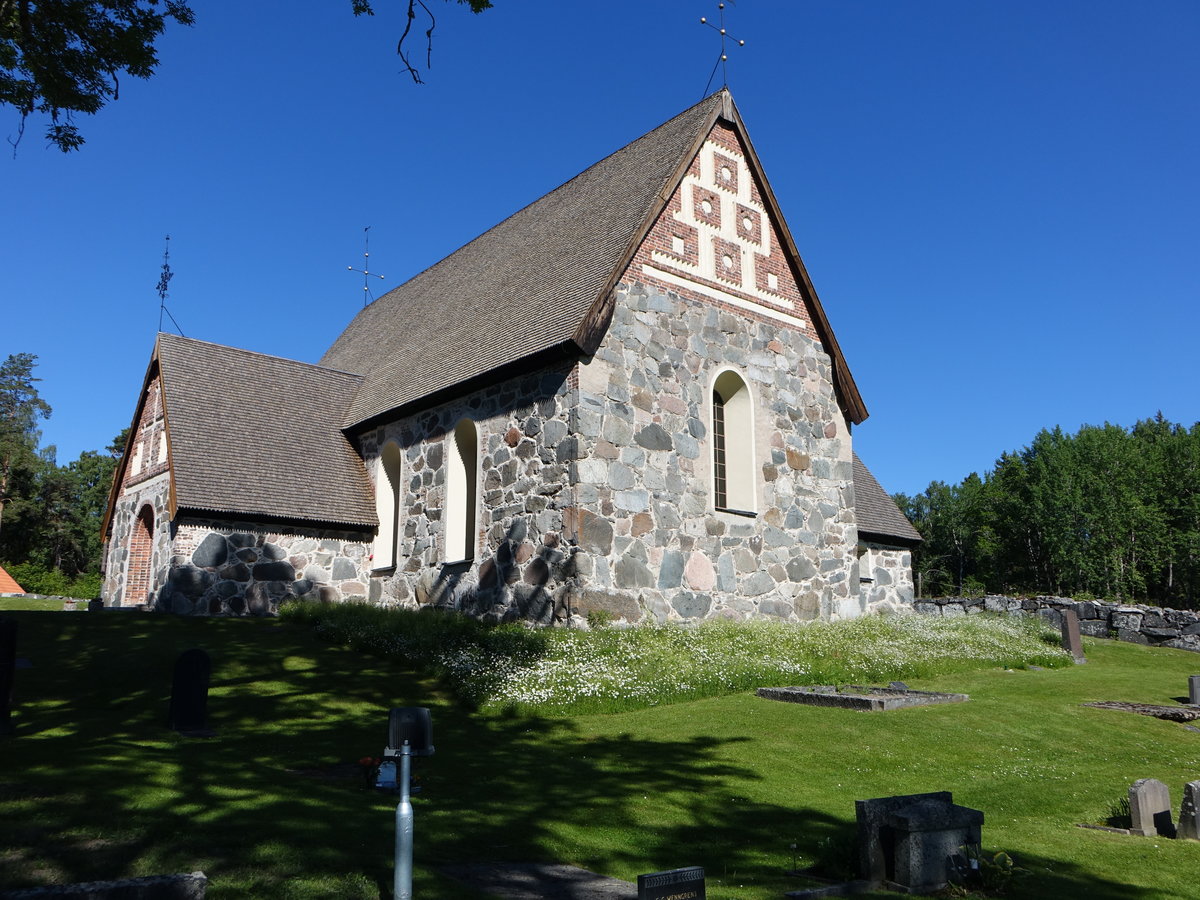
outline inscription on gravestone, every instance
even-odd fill
[[[1086,657],[1082,645],[1078,616],[1076,612],[1068,609],[1062,611],[1061,629],[1062,639],[1062,647],[1070,653],[1077,664],[1086,662]]]
[[[212,732],[206,728],[206,716],[207,696],[211,672],[211,662],[207,653],[198,647],[183,652],[175,663],[168,720],[168,727],[190,736],[211,736]]]
[[[1129,801],[1133,833],[1145,836],[1161,835],[1167,837],[1175,837],[1175,828],[1168,787],[1162,782],[1151,778],[1145,778],[1134,781],[1129,790]]]
[[[13,730],[11,722],[12,694],[15,680],[17,623],[14,619],[0,618],[0,735],[11,734]]]
[[[706,900],[704,869],[700,867],[687,867],[666,871],[639,875],[637,879],[638,900]]]
[[[1177,837],[1183,839],[1200,840],[1200,824],[1197,819],[1197,806],[1200,801],[1200,781],[1193,781],[1185,784],[1177,832]]]

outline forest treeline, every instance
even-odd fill
[[[102,539],[100,529],[114,472],[124,448],[125,431],[103,451],[85,451],[76,459],[62,466],[57,463],[55,446],[42,447],[39,421],[50,416],[52,408],[40,397],[34,372],[37,357],[29,353],[11,354],[0,365],[0,562],[27,592],[91,598],[99,595]]]
[[[973,473],[954,486],[936,480],[917,496],[895,495],[894,499],[926,540],[914,554],[914,574],[923,596],[969,595],[981,593],[1042,594],[1149,602],[1156,605],[1190,609],[1200,608],[1200,422],[1188,427],[1168,421],[1160,414],[1128,429],[1114,425],[1085,426],[1073,435],[1056,428],[1039,432],[1027,448],[1000,456],[994,469],[981,477]]]

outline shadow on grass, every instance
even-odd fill
[[[272,621],[201,619],[113,613],[19,613],[18,653],[33,665],[17,672],[15,736],[0,742],[0,889],[201,869],[211,878],[210,897],[374,897],[391,895],[394,798],[364,790],[352,761],[381,752],[389,706],[432,706],[437,755],[416,767],[425,790],[415,799],[417,895],[467,898],[478,895],[437,876],[437,865],[489,861],[566,862],[631,880],[636,873],[685,865],[704,865],[714,898],[743,884],[768,896],[797,885],[782,874],[790,865],[789,842],[808,860],[827,855],[853,835],[852,809],[844,819],[788,805],[786,796],[767,804],[742,797],[745,786],[762,779],[749,738],[710,740],[670,736],[591,736],[573,719],[500,717],[470,713],[444,695],[435,683],[379,660],[316,641],[308,630]],[[214,661],[208,720],[217,737],[184,739],[165,727],[173,663],[180,653],[194,645],[205,649]],[[1018,861],[1034,873],[1013,897],[1153,898],[1156,893],[1092,880],[1071,863],[1027,858]]]

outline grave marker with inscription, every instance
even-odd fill
[[[1129,801],[1132,824],[1131,832],[1138,835],[1175,837],[1175,826],[1173,820],[1173,811],[1167,786],[1163,782],[1150,778],[1145,778],[1134,781],[1129,790]]]
[[[186,735],[203,737],[212,736],[213,732],[207,729],[206,722],[207,696],[211,672],[211,662],[207,653],[200,648],[192,648],[181,654],[176,663],[174,669],[168,720],[168,727]]]
[[[637,879],[638,900],[706,900],[704,869],[700,867],[687,867],[668,871],[639,875]]]
[[[1087,663],[1086,657],[1082,645],[1078,615],[1074,610],[1068,609],[1062,611],[1061,627],[1062,647],[1070,653],[1077,664]]]
[[[1200,781],[1192,781],[1185,784],[1176,836],[1181,839],[1200,840],[1200,823],[1198,823],[1197,807],[1200,802]]]
[[[12,734],[11,713],[13,688],[15,681],[17,623],[14,619],[0,618],[0,735]]]

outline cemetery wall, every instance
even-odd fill
[[[1044,596],[1031,598],[1019,598],[991,595],[977,598],[921,598],[912,604],[917,613],[950,617],[967,615],[986,611],[1041,616],[1057,626],[1061,623],[1061,611],[1072,608],[1078,616],[1081,634],[1097,637],[1113,638],[1128,642],[1200,652],[1200,612],[1170,609],[1137,604],[1123,604],[1099,600],[1074,600],[1070,598]]]

